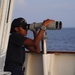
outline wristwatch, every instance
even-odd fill
[[[44,26],[40,26],[42,27],[40,29],[44,30],[48,29]]]

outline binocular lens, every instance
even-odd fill
[[[60,25],[59,27],[61,30],[62,26],[62,22],[60,22]]]
[[[58,30],[62,28],[62,22],[60,21],[61,22],[56,21],[56,29],[58,29]]]

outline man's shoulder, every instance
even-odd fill
[[[15,39],[19,40],[17,39],[21,40],[20,39],[22,40],[23,38],[23,40],[27,38],[27,37],[24,36],[18,33],[12,33],[10,36],[10,38]]]
[[[20,34],[18,33],[13,33],[9,36],[16,37],[25,37]]]

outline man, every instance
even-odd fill
[[[8,47],[7,52],[5,65],[4,69],[5,71],[9,71],[13,74],[11,75],[24,75],[22,68],[24,62],[25,56],[25,49],[26,47],[29,51],[37,53],[40,53],[40,45],[39,44],[43,36],[43,34],[45,30],[44,28],[46,28],[46,26],[50,24],[50,23],[54,21],[55,20],[49,20],[51,19],[44,20],[40,29],[38,33],[35,32],[37,31],[33,31],[34,35],[34,39],[29,39],[31,38],[26,37],[28,30],[27,30],[24,28],[28,25],[27,24],[24,18],[16,18],[18,19],[14,19],[11,25],[11,29],[10,34],[11,32],[9,39]]]

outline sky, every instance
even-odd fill
[[[43,20],[47,19],[49,19],[47,18],[52,19],[56,21],[62,21],[62,27],[75,27],[75,0],[14,0],[14,5],[13,20],[15,18],[22,17],[26,19],[27,23],[31,23],[35,22],[39,23],[37,22],[43,22]]]

